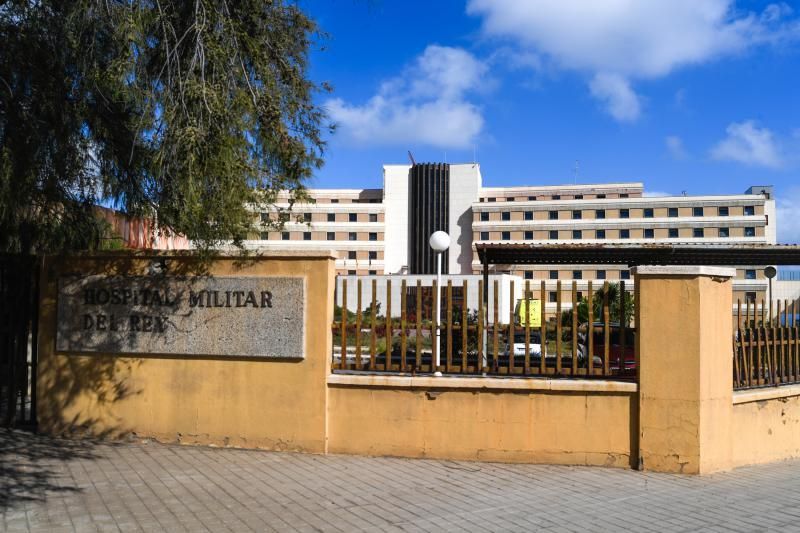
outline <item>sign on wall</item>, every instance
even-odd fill
[[[524,326],[528,325],[531,327],[541,327],[541,300],[537,299],[522,299],[519,303],[518,313],[519,313],[520,324]]]
[[[136,277],[94,275],[85,277],[69,276],[59,278],[58,294],[56,350],[66,352],[89,352],[131,354],[171,354],[287,358],[303,359],[304,355],[304,279],[288,277],[206,277],[186,278],[162,276]]]

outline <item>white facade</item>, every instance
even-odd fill
[[[384,241],[389,244],[384,248],[384,274],[398,274],[407,272],[409,240],[408,236],[409,214],[409,175],[410,165],[383,165],[384,183],[384,194],[383,198],[385,214],[385,228]]]
[[[454,274],[472,273],[472,252],[473,216],[472,205],[480,194],[482,181],[480,167],[476,162],[468,164],[456,164],[450,165],[449,203],[449,234],[451,238],[451,245],[448,251],[449,271]]]

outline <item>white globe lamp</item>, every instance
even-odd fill
[[[434,366],[434,376],[441,376],[442,374],[438,369],[440,365],[440,351],[441,346],[440,341],[440,330],[439,326],[441,319],[440,315],[441,303],[441,265],[442,261],[441,259],[442,253],[450,247],[451,240],[448,234],[443,231],[436,231],[430,236],[429,243],[432,249],[436,252],[437,262],[437,292],[439,292],[438,303],[435,310],[437,327],[435,332],[436,354]]]

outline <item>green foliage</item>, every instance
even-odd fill
[[[621,311],[620,294],[620,285],[617,283],[610,283],[608,295],[609,303],[609,313],[611,322],[621,322],[626,326],[630,325],[635,313],[635,307],[633,295],[629,292],[625,290],[624,301],[624,321],[620,320]],[[603,290],[601,287],[593,296],[593,317],[595,322],[603,320],[603,305],[604,299]],[[587,323],[589,318],[588,305],[588,298],[581,298],[577,304],[578,320],[579,324]],[[572,323],[572,309],[562,312],[561,320],[563,326],[570,326]]]
[[[290,203],[307,199],[303,185],[314,169],[322,164],[324,111],[314,103],[314,95],[322,88],[307,79],[308,52],[318,35],[317,26],[293,3],[282,0],[208,0],[155,2],[111,0],[40,1],[14,0],[0,3],[0,251],[50,251],[100,248],[105,228],[92,212],[92,205],[108,205],[127,214],[156,220],[159,226],[185,235],[205,250],[230,240],[239,245],[255,229],[253,212],[265,211],[274,204],[278,190],[292,190]]]

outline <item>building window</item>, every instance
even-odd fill
[[[524,234],[524,239],[527,240],[533,240],[534,238],[533,231],[525,231]]]
[[[582,271],[580,270],[573,270],[572,273],[572,278],[576,280],[581,280],[582,278]]]
[[[672,218],[675,218],[679,216],[679,212],[678,208],[673,207],[669,207],[671,208],[668,208],[668,216]]]
[[[351,241],[356,241],[357,239],[357,233],[355,232],[349,232],[348,235],[348,240]]]
[[[348,270],[347,273],[349,275],[356,275],[356,270]]]
[[[552,200],[560,200],[561,198],[561,196],[559,195],[553,195],[552,198]]]
[[[510,234],[511,233],[507,231],[503,231],[501,234],[501,239],[504,240],[509,240],[511,239]]]
[[[619,214],[620,218],[625,219],[630,218],[630,214],[629,209],[620,209]]]
[[[580,230],[573,230],[572,233],[572,238],[578,240],[582,239],[582,231]]]
[[[487,212],[481,212],[480,215],[480,221],[488,221],[489,219],[489,213]]]
[[[357,252],[355,251],[348,251],[348,260],[356,260],[357,258]]]
[[[654,229],[650,228],[648,229],[644,229],[644,238],[649,239],[653,239],[654,237]]]
[[[529,271],[529,270],[524,272],[524,279],[528,280],[532,280],[533,278],[533,271]]]
[[[371,260],[377,260],[377,251],[369,251],[368,254],[368,259]]]
[[[549,211],[548,214],[549,220],[557,220],[558,218],[558,212],[556,211]]]
[[[702,228],[693,228],[693,237],[696,238],[700,238],[704,237],[704,229]]]
[[[572,213],[572,219],[582,219],[582,211],[580,210],[573,210]]]
[[[558,231],[556,230],[550,230],[549,233],[549,239],[552,240],[557,240],[558,238]]]
[[[669,228],[668,231],[668,237],[671,238],[678,238],[679,236],[679,230],[676,228]]]
[[[751,269],[747,269],[749,270],[745,270],[745,279],[751,280],[755,280],[756,278],[756,271]]]
[[[728,238],[730,235],[729,228],[725,227],[719,228],[718,235],[721,238]]]
[[[369,222],[378,222],[378,215],[374,213],[370,214],[369,215]]]
[[[606,213],[604,209],[600,209],[595,211],[595,218],[598,219],[605,219],[606,217]]]
[[[606,239],[606,231],[602,229],[598,230],[596,230],[596,239]]]
[[[290,240],[290,233],[288,232],[282,232],[281,235],[281,239],[284,240]]]
[[[261,213],[260,214],[260,218],[262,223],[266,223],[269,222],[269,217],[268,213],[264,212],[263,212]]]
[[[644,219],[645,218],[653,218],[654,216],[654,210],[651,208],[645,208],[643,212]]]
[[[326,237],[327,240],[330,241],[334,241],[335,239],[335,233],[333,232],[327,232]]]
[[[604,270],[597,270],[596,273],[596,279],[603,280],[607,279],[606,278],[606,271]]]
[[[727,207],[719,207],[718,210],[718,216],[722,217],[724,216],[725,217],[729,216],[729,208]]]
[[[480,240],[484,241],[489,240],[489,232],[483,231],[485,232],[480,232]]]
[[[621,271],[620,272],[620,279],[625,280],[629,280],[631,276],[629,270],[623,270]]]
[[[581,291],[576,291],[576,301],[580,302],[583,298],[583,292]]]
[[[261,232],[260,235],[260,239],[263,240],[268,240],[269,238],[269,233],[267,232]]]
[[[327,216],[327,222],[335,222],[335,214],[333,213],[328,213]]]
[[[619,195],[619,198],[628,198],[629,196],[629,194],[627,193],[623,193]]]
[[[619,232],[619,238],[622,239],[629,239],[630,237],[630,230],[628,229],[621,229]]]
[[[744,236],[747,237],[755,237],[756,235],[755,231],[755,227],[745,227],[744,230]]]
[[[549,273],[549,279],[552,280],[558,280],[559,276],[559,272],[556,270],[550,270]]]
[[[368,240],[371,241],[377,241],[377,233],[375,232],[370,232],[368,235]]]
[[[506,211],[505,211],[501,213],[501,220],[504,221],[510,221],[510,212]]]
[[[756,292],[746,292],[745,295],[745,300],[746,302],[755,304],[757,295],[756,296]]]
[[[702,217],[703,215],[703,207],[694,207],[693,210],[693,216],[696,217]]]
[[[606,198],[606,194],[599,194],[595,197],[598,199],[604,199]]]
[[[548,301],[551,303],[556,303],[558,300],[558,296],[556,291],[549,291],[548,296]]]
[[[575,195],[574,199],[577,200],[583,199],[585,197],[582,194],[580,195]]]
[[[536,201],[536,196],[529,196],[527,197],[528,201]]]
[[[754,216],[755,214],[755,207],[753,206],[745,206],[744,209],[744,216]]]
[[[524,214],[524,220],[528,221],[533,220],[533,212],[531,211],[525,211]]]
[[[303,240],[308,241],[312,240],[311,239],[311,232],[304,232],[303,235]]]
[[[488,202],[496,202],[496,198],[494,197],[489,197],[488,200]]]
[[[377,273],[377,271],[375,270],[369,270],[368,273],[368,275],[376,275]]]
[[[355,213],[349,213],[348,216],[348,221],[351,222],[357,222],[357,214]]]
[[[309,212],[305,212],[307,213],[303,213],[303,221],[306,222],[311,222],[312,218],[312,214]]]

